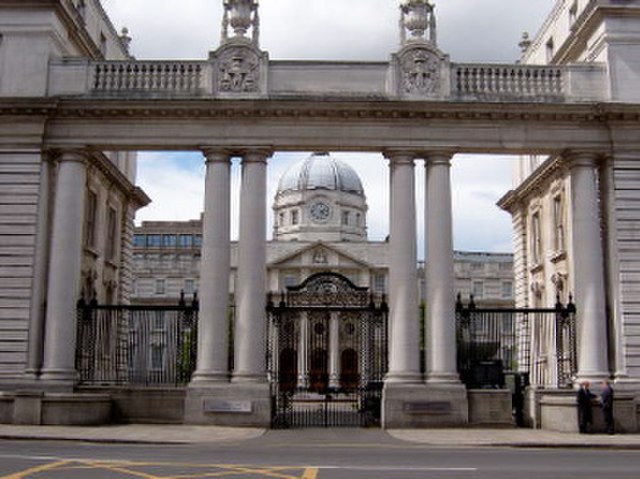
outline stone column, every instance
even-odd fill
[[[389,344],[389,371],[385,379],[386,383],[416,383],[421,382],[419,354],[419,316],[416,266],[417,262],[415,190],[413,153],[403,152],[387,152],[386,156],[390,161],[390,237],[389,260],[390,339]]]
[[[425,223],[426,233],[426,280],[427,338],[426,342],[427,360],[427,383],[459,383],[456,361],[454,268],[453,255],[450,165],[451,154],[434,152],[425,155],[426,179],[425,209],[426,215]]]
[[[298,363],[298,371],[297,388],[303,390],[309,387],[308,353],[309,337],[309,320],[306,312],[301,312],[299,329],[298,346],[298,355],[297,359]]]
[[[209,149],[203,151],[206,158],[205,200],[204,204],[202,256],[200,270],[200,287],[199,291],[200,305],[198,332],[198,349],[197,368],[192,379],[193,384],[225,381],[229,380],[228,360],[229,281],[231,265],[230,256],[230,154],[224,151]]]
[[[341,385],[340,378],[341,371],[340,370],[340,350],[339,329],[340,325],[339,320],[339,313],[334,311],[330,313],[329,350],[329,388],[339,389]]]
[[[577,308],[578,344],[578,379],[597,381],[608,377],[607,356],[607,321],[605,305],[604,270],[596,171],[596,156],[590,153],[572,155],[569,159],[572,202],[572,241],[575,290],[575,299]]]
[[[242,163],[242,174],[239,235],[236,301],[237,311],[235,330],[235,366],[233,382],[266,382],[265,354],[266,290],[266,170],[268,153],[264,151],[250,151],[244,155]]]
[[[81,273],[87,173],[85,156],[80,152],[64,152],[59,159],[57,179],[53,209],[52,232],[48,281],[46,325],[43,366],[41,380],[72,386],[76,376],[75,363],[76,341],[76,304],[79,298]]]

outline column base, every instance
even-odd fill
[[[242,373],[233,373],[231,380],[232,383],[257,383],[255,384],[267,383],[267,378],[266,374]]]
[[[429,385],[461,385],[460,378],[458,373],[437,373],[433,374],[429,374],[427,377],[426,382]]]
[[[226,371],[196,371],[193,375],[190,383],[196,385],[202,385],[222,383],[228,383],[229,379],[229,373]]]
[[[270,426],[271,418],[271,399],[269,383],[247,383],[241,384],[225,383],[203,386],[192,384],[188,387],[185,403],[185,414],[184,423],[189,424],[214,425],[244,427],[259,427],[266,428]]]
[[[469,421],[469,412],[466,388],[462,385],[420,385],[391,383],[386,383],[383,390],[382,407],[382,425],[384,429],[405,428],[453,427],[467,425]]]
[[[391,384],[391,383],[400,385],[405,384],[409,385],[411,384],[416,385],[423,384],[423,379],[421,373],[400,373],[390,372],[385,375],[384,382],[386,384]]]
[[[48,391],[50,390],[61,391],[72,391],[76,383],[77,373],[75,370],[43,370],[39,380],[42,388]]]

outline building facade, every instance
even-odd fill
[[[269,278],[266,235],[266,170],[273,151],[365,151],[382,153],[389,162],[390,224],[386,253],[389,327],[388,368],[383,380],[380,420],[385,427],[421,427],[468,424],[479,398],[489,411],[489,395],[468,391],[461,382],[457,364],[450,166],[455,153],[535,154],[548,159],[500,202],[513,213],[517,233],[515,294],[520,305],[546,305],[557,292],[573,294],[577,308],[577,365],[573,382],[615,377],[625,427],[635,430],[640,379],[637,334],[637,165],[640,154],[639,0],[559,0],[520,62],[511,64],[456,63],[438,47],[435,8],[428,0],[407,0],[400,7],[400,48],[385,62],[301,62],[272,60],[260,46],[259,6],[255,0],[225,0],[220,46],[202,61],[139,61],[126,54],[127,38],[113,29],[98,1],[0,0],[0,109],[1,219],[0,382],[9,394],[0,401],[3,416],[20,423],[50,421],[52,407],[86,419],[96,403],[104,413],[120,397],[117,389],[91,396],[77,383],[78,298],[127,302],[132,212],[149,200],[133,186],[135,150],[200,151],[207,162],[199,281],[200,313],[197,335],[197,368],[179,399],[184,422],[247,425],[269,425],[272,399],[266,362],[265,299],[269,284],[288,280]],[[308,251],[281,251],[283,270],[314,269],[333,256],[356,272],[377,261],[361,261],[356,240],[365,232],[364,205],[351,183],[343,199],[294,188],[281,193],[287,208],[276,233],[313,243]],[[416,227],[415,160],[424,160],[426,195],[424,209],[426,330],[424,343],[415,315],[419,304]],[[572,394],[550,387],[531,402],[544,427],[556,427],[575,410]],[[230,158],[242,158],[238,245],[233,260],[230,237]],[[333,226],[332,250],[313,238],[319,226]],[[226,334],[231,289],[237,311],[233,336]],[[16,389],[35,391],[33,398],[14,393]],[[230,370],[227,353],[233,343],[234,363]],[[154,399],[174,397],[165,391]]]

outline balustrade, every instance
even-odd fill
[[[203,77],[204,64],[200,62],[179,62],[125,61],[106,61],[93,64],[93,72],[92,91],[109,93],[142,92],[196,93],[200,90]]]
[[[533,99],[537,98],[546,99],[550,97],[559,97],[565,94],[562,68],[550,66],[520,65],[487,65],[459,64],[452,67],[452,94],[463,98],[471,95],[476,97],[521,98]]]

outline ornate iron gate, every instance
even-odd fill
[[[355,286],[346,277],[333,273],[317,273],[297,287],[289,287],[276,304],[270,299],[268,307],[268,335],[267,362],[272,388],[272,428],[312,427],[360,427],[380,425],[380,409],[383,379],[387,371],[387,307],[384,297],[370,294],[367,289]]]

